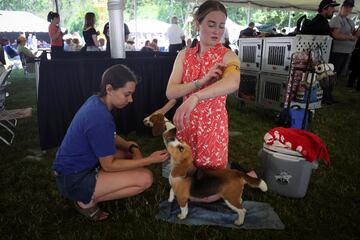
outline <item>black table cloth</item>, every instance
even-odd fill
[[[138,82],[135,93],[133,96],[134,102],[123,109],[113,111],[118,133],[127,133],[134,131],[140,134],[148,131],[142,122],[143,118],[162,106],[167,101],[165,92],[168,80],[172,70],[175,56],[159,57],[132,58],[120,59],[100,58],[80,59],[76,58],[70,59],[42,60],[40,64],[40,71],[38,95],[38,118],[40,141],[41,149],[47,149],[59,146],[74,115],[84,102],[92,95],[99,91],[102,73],[109,67],[115,64],[124,64],[134,71],[138,78]],[[174,114],[174,109],[170,114]]]

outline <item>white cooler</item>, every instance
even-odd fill
[[[312,171],[318,167],[318,161],[311,162],[307,161],[300,153],[280,147],[273,147],[273,146],[264,144],[264,146],[260,153],[262,161],[262,168],[263,174],[262,178],[264,179],[268,186],[269,191],[277,193],[284,196],[297,198],[301,198],[305,196]]]

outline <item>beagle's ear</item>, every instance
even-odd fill
[[[171,172],[172,177],[185,177],[187,174],[188,169],[188,165],[185,160],[182,160],[182,162],[174,167],[172,171]]]
[[[154,136],[160,136],[166,129],[165,122],[156,122],[153,127],[152,130],[153,137]]]

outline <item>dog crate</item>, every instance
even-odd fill
[[[294,38],[293,43],[292,53],[293,52],[297,52],[313,50],[315,52],[315,56],[313,57],[317,58],[320,54],[322,55],[322,59],[326,62],[328,62],[330,57],[332,41],[332,37],[331,37],[327,35],[298,35]]]
[[[315,59],[321,54],[324,61],[328,62],[330,56],[332,39],[330,36],[316,35],[298,35],[293,37],[277,37],[265,38],[263,43],[262,66],[262,71],[271,73],[282,74],[287,75],[289,72],[291,56],[294,52],[299,52],[313,50],[315,54]]]
[[[248,71],[243,70],[242,72],[241,70],[241,79],[239,88],[237,92],[237,97],[244,103],[257,103],[258,101],[258,93],[260,81],[259,74],[258,72]]]
[[[240,68],[244,70],[260,71],[261,67],[262,48],[263,44],[263,40],[260,38],[240,38],[239,41],[239,58],[241,63]]]
[[[286,85],[288,80],[288,76],[278,74],[260,73],[260,82],[259,87],[260,85],[259,96],[259,100],[258,100],[260,105],[266,108],[272,109],[277,111],[281,111],[283,107],[286,93]]]
[[[289,72],[292,45],[294,37],[270,37],[264,39],[263,49],[262,66],[262,71],[266,72],[279,74],[283,74],[287,75]]]

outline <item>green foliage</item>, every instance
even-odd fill
[[[0,9],[2,10],[17,11],[27,11],[46,19],[47,13],[51,10],[53,5],[53,1],[51,0],[0,0]]]

